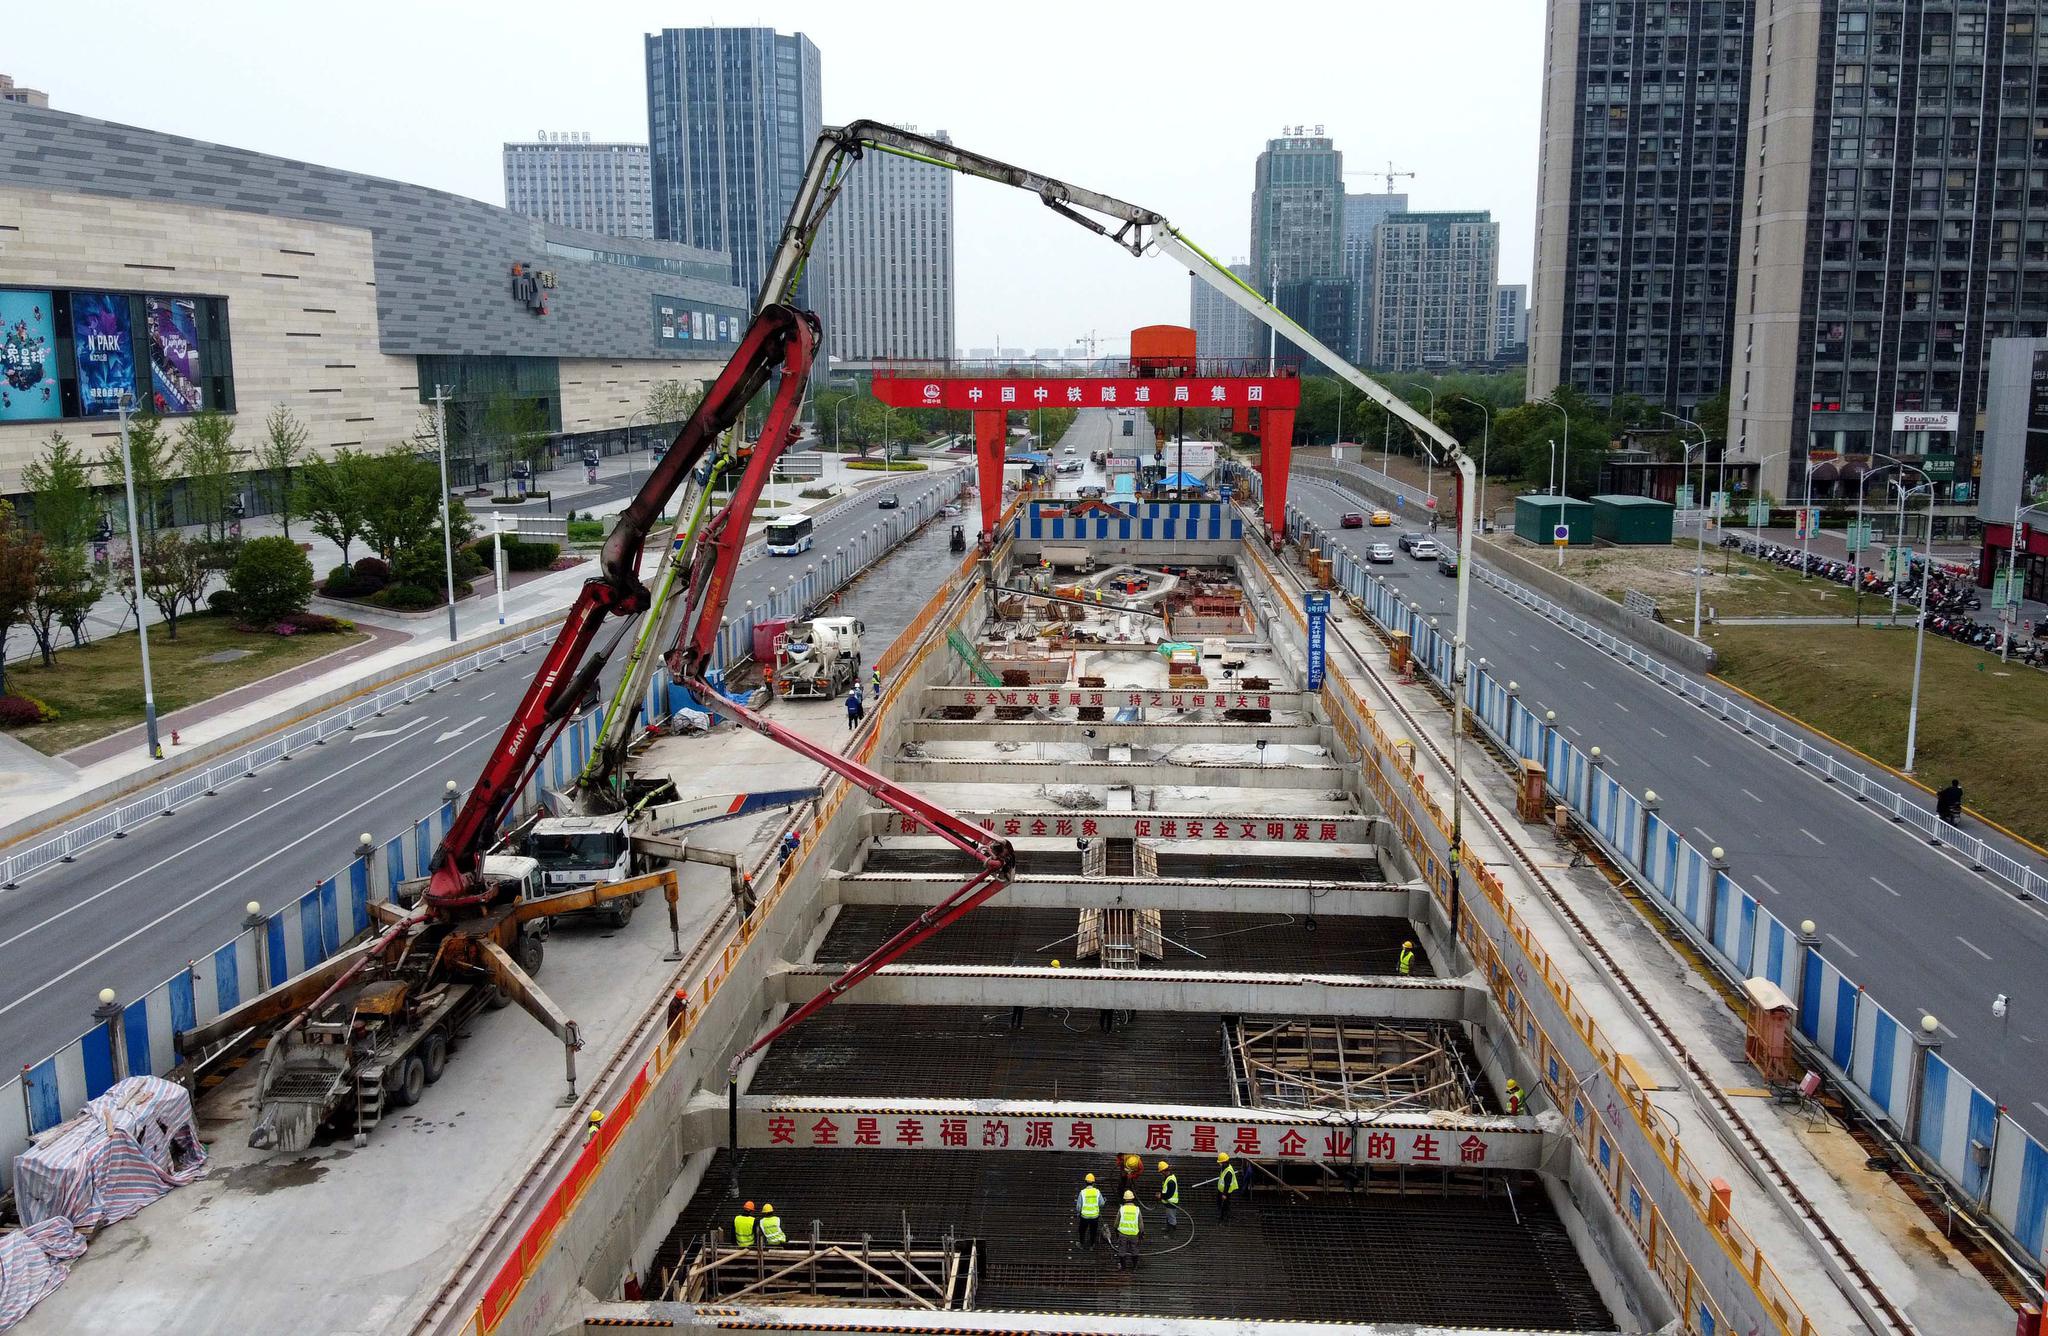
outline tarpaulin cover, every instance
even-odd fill
[[[62,1284],[68,1273],[68,1263],[86,1251],[86,1241],[67,1221],[59,1217],[0,1235],[0,1331],[23,1319],[32,1307]]]
[[[181,1086],[153,1077],[132,1077],[119,1082],[85,1105],[78,1116],[41,1136],[32,1148],[15,1158],[14,1179],[18,1211],[25,1224],[62,1217],[79,1229],[91,1229],[128,1218],[175,1186],[194,1180],[204,1168],[205,1154],[198,1141],[190,1096]]]

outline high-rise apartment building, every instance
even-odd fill
[[[1525,353],[1528,334],[1527,284],[1504,284],[1496,286],[1495,307],[1494,355],[1498,357],[1512,353]]]
[[[1498,251],[1498,228],[1487,211],[1406,213],[1389,217],[1378,224],[1375,254],[1373,333],[1374,366],[1387,371],[1442,370],[1484,362],[1492,356]]]
[[[1216,359],[1243,359],[1266,353],[1263,341],[1254,341],[1255,324],[1249,315],[1210,284],[1190,274],[1190,325],[1195,331],[1198,357],[1205,361]],[[1229,271],[1243,282],[1252,283],[1252,268],[1242,261],[1229,265]]]
[[[2048,138],[2048,3],[2020,0],[1994,5],[1884,0],[1777,0],[1751,79],[1749,174],[1737,227],[1739,261],[1729,391],[1731,453],[1762,464],[1760,486],[1780,496],[1801,496],[1811,461],[1819,496],[1888,456],[1913,458],[1939,481],[1970,483],[1984,428],[1988,341],[2048,334],[2048,179],[2041,148]]]
[[[33,107],[47,108],[49,103],[47,94],[39,90],[18,86],[10,75],[0,74],[0,101],[12,102]]]
[[[1602,401],[1624,393],[1682,411],[1726,387],[1733,305],[1734,240],[1749,107],[1754,0],[1549,0],[1528,374],[1532,394],[1566,383]],[[1784,10],[1822,7],[1818,0],[1776,0],[1780,15],[1776,49],[1786,56]]]
[[[648,238],[653,236],[649,151],[644,144],[593,141],[588,131],[544,131],[533,141],[505,142],[502,154],[507,209],[552,224],[618,237]]]
[[[954,173],[942,167],[892,155],[871,153],[849,174],[825,226],[823,244],[832,321],[826,328],[827,349],[834,359],[863,361],[879,358],[946,359],[953,347],[955,330]],[[950,137],[941,130],[932,137],[950,143]]]
[[[1342,155],[1319,127],[1298,126],[1282,137],[1271,139],[1257,161],[1252,205],[1251,264],[1255,285],[1320,341],[1342,352],[1350,344],[1350,296],[1342,268],[1344,201]],[[1299,357],[1290,343],[1282,356]]]
[[[732,281],[751,296],[757,294],[821,125],[820,54],[808,37],[762,28],[670,28],[645,37],[654,236],[730,255]],[[814,256],[799,287],[798,300],[830,324],[822,260]]]
[[[1385,193],[1348,194],[1344,197],[1342,256],[1342,272],[1351,289],[1351,332],[1345,350],[1355,365],[1374,366],[1372,335],[1374,240],[1378,224],[1387,217],[1407,211],[1407,193]]]

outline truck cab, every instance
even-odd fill
[[[603,885],[623,881],[636,874],[639,860],[635,859],[627,813],[549,817],[536,822],[524,841],[525,858],[517,861],[533,863],[538,882],[537,895],[551,894],[591,884]],[[638,895],[558,916],[561,920],[592,916],[613,927],[623,927],[645,895]]]

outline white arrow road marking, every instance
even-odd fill
[[[366,732],[360,732],[354,735],[355,741],[360,741],[401,735],[417,727],[443,722],[448,716],[441,716],[430,720],[423,716],[419,716],[408,722],[393,728]]]
[[[443,732],[433,740],[437,744],[458,736],[470,728],[479,723],[485,722],[487,716],[478,716],[463,724]]]

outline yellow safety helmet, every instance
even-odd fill
[[[1227,1163],[1230,1159],[1229,1153],[1219,1153],[1217,1157],[1217,1163]]]
[[[1054,969],[1058,969],[1061,968],[1061,963],[1057,958],[1053,958],[1049,966]]]
[[[1090,1183],[1094,1183],[1096,1180],[1096,1176],[1092,1173],[1088,1173],[1085,1177],[1085,1182]]]
[[[1506,1083],[1507,1088],[1511,1090],[1520,1090],[1518,1082],[1513,1078],[1509,1078]]]
[[[1169,1167],[1167,1162],[1163,1160],[1159,1161],[1157,1166],[1160,1171],[1166,1171]]]
[[[605,1116],[604,1111],[600,1108],[593,1108],[588,1116],[588,1121],[594,1124],[603,1122]]]
[[[1403,949],[1412,949],[1415,944],[1411,941],[1404,940],[1402,944]]]
[[[770,1215],[775,1214],[775,1209],[771,1202],[770,1204],[765,1204],[762,1208],[762,1213]]]
[[[1126,1190],[1123,1194],[1123,1201],[1130,1201],[1134,1200],[1134,1195],[1132,1191]]]

